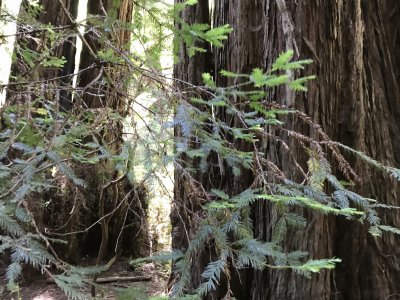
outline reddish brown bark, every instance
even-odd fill
[[[174,192],[174,201],[171,213],[172,235],[172,248],[184,251],[187,249],[190,241],[193,237],[198,224],[198,213],[201,213],[201,200],[198,194],[194,192],[194,188],[190,185],[190,180],[184,175],[180,169],[176,169],[174,175],[175,179]],[[210,72],[211,62],[211,56],[207,53],[197,53],[194,57],[190,58],[187,51],[185,43],[181,43],[179,49],[179,61],[174,67],[175,78],[177,78],[176,87],[182,91],[186,91],[186,96],[190,95],[191,86],[186,84],[202,85],[201,73]],[[201,0],[197,5],[189,7],[180,15],[183,21],[189,24],[198,23],[202,23],[209,24],[210,20],[208,2],[207,0]],[[201,272],[207,264],[212,253],[211,248],[204,251],[199,252],[193,261],[192,268],[191,289],[196,288],[201,282]],[[200,181],[205,185],[209,185],[209,179],[200,172],[193,174],[195,179]],[[175,134],[179,137],[180,131],[176,130]],[[178,0],[177,3],[185,1]]]
[[[12,65],[11,72],[10,83],[18,81],[20,76],[23,76],[23,82],[30,80],[32,81],[43,80],[49,93],[47,98],[51,99],[58,98],[60,104],[63,108],[68,110],[71,106],[71,99],[70,86],[72,82],[72,76],[68,76],[74,73],[76,48],[75,49],[76,37],[71,36],[65,39],[64,41],[56,43],[51,49],[50,54],[55,57],[59,58],[64,57],[65,63],[62,68],[56,67],[45,67],[41,66],[41,61],[37,61],[33,68],[24,63],[20,55],[19,50],[16,51],[17,61]],[[65,13],[64,8],[68,11],[72,18],[76,18],[78,7],[78,0],[64,0],[60,2],[55,0],[42,0],[38,3],[45,9],[37,16],[37,21],[43,24],[50,24],[54,26],[56,32],[67,31],[69,27],[73,30],[73,25]],[[30,34],[31,39],[21,34],[17,36],[16,45],[18,47],[27,48],[40,53],[44,47],[49,47],[46,30],[41,30]],[[7,102],[13,103],[17,100],[20,90],[18,86],[16,87],[11,86],[8,90]],[[62,76],[61,82],[64,88],[60,90],[59,95],[56,96],[52,90],[57,83],[52,79]],[[26,1],[22,1],[19,15],[22,19],[27,17],[29,3]],[[29,31],[25,25],[31,25],[22,22],[18,25],[17,32]],[[47,78],[51,80],[46,82]],[[14,77],[18,78],[15,81]],[[27,88],[23,87],[24,91]]]
[[[97,255],[101,243],[100,260],[117,249],[118,254],[124,250],[126,255],[141,256],[146,255],[147,232],[141,221],[145,213],[145,188],[139,187],[133,188],[127,180],[113,184],[102,192],[102,187],[118,177],[118,172],[113,169],[113,165],[107,161],[104,165],[80,164],[76,163],[74,167],[77,176],[85,180],[88,185],[86,189],[78,189],[71,184],[64,182],[62,188],[52,190],[42,198],[51,198],[45,211],[42,205],[34,204],[40,214],[40,224],[46,224],[47,229],[60,228],[58,232],[75,232],[91,226],[101,218],[102,228],[96,227],[87,234],[67,235],[68,246],[60,246],[60,254],[70,260],[78,260],[82,254]],[[124,97],[126,89],[126,70],[122,67],[116,67],[100,61],[95,55],[105,46],[92,31],[83,38],[90,46],[90,50],[85,43],[81,55],[80,70],[88,69],[80,73],[78,86],[83,92],[77,91],[73,106],[71,100],[70,85],[75,67],[76,47],[76,28],[74,21],[77,15],[78,0],[41,0],[40,3],[44,9],[36,18],[39,23],[54,25],[56,32],[64,38],[63,43],[58,43],[51,52],[54,57],[66,57],[66,63],[63,68],[41,68],[39,73],[29,69],[19,60],[13,66],[14,75],[24,75],[24,83],[28,80],[44,82],[27,87],[33,89],[41,89],[38,93],[46,93],[46,100],[59,99],[61,107],[72,115],[76,112],[80,113],[87,108],[96,109],[111,108],[125,115],[128,108]],[[129,50],[130,31],[117,28],[116,21],[129,22],[132,16],[133,2],[128,0],[110,1],[88,1],[88,14],[101,16],[105,19],[107,14],[113,27],[112,38],[108,37],[117,49]],[[109,121],[106,132],[96,132],[100,141],[109,144],[109,148],[117,154],[122,144],[122,125],[120,121]],[[35,39],[21,34],[17,44],[23,42],[31,49],[40,53],[44,50],[36,44],[47,31],[39,31],[31,34]],[[25,84],[17,87],[11,92],[17,96],[27,89]],[[20,16],[26,17],[25,13],[29,4],[28,1],[23,1]],[[126,231],[123,227],[128,223],[132,225]],[[125,212],[129,209],[135,210],[135,214]],[[20,31],[26,30],[21,21]],[[104,67],[104,72],[100,74],[100,67]],[[28,101],[24,93],[24,104]],[[100,217],[110,213],[106,219]],[[102,25],[95,29],[102,31]]]
[[[398,166],[400,162],[397,149],[400,145],[398,138],[400,99],[395,63],[400,57],[400,51],[392,46],[390,30],[393,18],[400,17],[395,1],[359,1],[350,2],[338,1],[334,3],[330,1],[288,3],[287,12],[293,24],[293,45],[297,45],[301,57],[312,57],[315,62],[307,72],[317,75],[317,80],[309,85],[309,91],[305,96],[296,95],[295,106],[310,115],[332,138],[361,151],[387,164]],[[337,256],[344,260],[334,272],[323,272],[309,280],[289,272],[269,271],[256,275],[257,280],[252,290],[252,298],[257,299],[344,299],[383,299],[392,295],[399,289],[398,270],[398,249],[393,235],[385,234],[382,239],[376,240],[367,234],[367,229],[356,222],[350,222],[340,218],[333,219],[316,215],[309,215],[310,225],[306,232],[291,236],[286,246],[308,250],[314,258]],[[365,166],[363,162],[350,158],[362,180],[356,187],[357,191],[366,196],[397,206],[399,187],[380,172]],[[266,53],[273,54],[266,57],[266,67],[270,64],[276,55],[287,47],[287,37],[282,28],[282,19],[285,11],[279,8],[276,2],[271,1],[265,8],[265,31],[267,35]],[[267,207],[259,206],[258,217],[259,234],[267,236],[272,217]],[[398,226],[400,222],[398,211],[382,211],[383,223]],[[293,168],[281,157],[281,163],[288,172]],[[280,102],[283,96],[278,92],[274,97]]]
[[[293,48],[297,58],[312,58],[315,63],[305,73],[317,75],[317,79],[309,84],[308,93],[295,95],[283,88],[269,93],[269,100],[292,106],[305,112],[326,131],[331,138],[361,151],[384,163],[399,167],[400,161],[399,119],[400,115],[400,72],[396,66],[400,63],[399,32],[397,21],[400,17],[399,4],[395,1],[351,1],[215,0],[214,25],[230,24],[234,29],[223,49],[213,52],[213,67],[215,75],[221,68],[234,72],[248,72],[255,67],[268,69],[280,53]],[[290,271],[274,271],[254,272],[254,277],[247,276],[235,296],[239,299],[384,299],[397,296],[400,289],[398,251],[395,235],[384,234],[382,239],[373,239],[367,232],[367,228],[357,223],[304,211],[310,225],[305,232],[292,232],[284,244],[288,250],[301,249],[309,251],[312,258],[339,257],[344,260],[335,271],[324,271],[310,279],[297,275]],[[349,159],[362,179],[355,189],[363,195],[393,205],[398,205],[399,187],[391,179],[349,155]],[[258,203],[255,208],[255,233],[258,238],[269,241],[277,214],[272,207],[263,203]],[[271,144],[266,154],[268,158],[278,163],[285,172],[296,179],[296,171],[279,146]],[[382,211],[382,222],[394,226],[400,226],[400,214],[395,211]],[[177,71],[191,74],[200,67],[189,62]],[[222,180],[220,186],[229,190],[232,183],[239,190],[247,185],[245,181],[242,185]],[[288,120],[289,125],[308,134],[314,134],[311,130],[297,126],[295,122]],[[300,162],[305,159],[299,151],[295,150]],[[228,83],[217,77],[219,84]],[[196,84],[199,78],[189,78]]]
[[[86,42],[83,47],[81,57],[80,70],[88,69],[79,76],[79,86],[85,88],[86,92],[83,96],[84,106],[90,108],[102,108],[106,107],[118,110],[121,114],[125,114],[126,106],[123,95],[117,92],[126,90],[126,86],[124,68],[118,68],[115,66],[107,70],[107,65],[95,56],[99,50],[110,48],[105,46],[104,43],[98,35],[88,32],[84,37]],[[111,23],[117,20],[123,22],[130,22],[132,18],[133,5],[131,1],[127,0],[121,0],[117,1],[108,0],[106,1],[89,1],[87,9],[89,15],[101,16],[103,22],[110,22],[110,30],[113,30],[111,39],[117,49],[126,49],[130,38],[130,32],[119,28]],[[101,35],[107,35],[103,29],[98,29]],[[110,81],[108,85],[103,83],[105,78]]]

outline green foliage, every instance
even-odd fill
[[[228,38],[228,34],[234,30],[227,24],[217,27],[211,28],[209,24],[198,24],[200,23],[188,24],[184,22],[179,14],[188,7],[197,3],[197,1],[190,0],[182,3],[175,4],[174,9],[173,8],[175,21],[178,26],[172,27],[171,29],[174,33],[174,49],[175,61],[178,61],[178,53],[179,45],[183,42],[187,50],[189,57],[193,57],[197,52],[203,53],[207,51],[206,43],[208,43],[215,47],[219,48],[223,46],[222,42]]]
[[[221,47],[223,46],[222,41],[226,40],[227,39],[227,35],[234,30],[227,24],[226,24],[219,27],[212,28],[205,31],[203,35],[200,35],[200,37],[209,43],[216,47]]]
[[[132,184],[138,185],[160,179],[155,170],[165,168],[173,159],[164,154],[171,153],[173,145],[172,132],[163,125],[172,112],[170,104],[163,100],[167,94],[154,83],[143,83],[145,78],[158,78],[162,71],[161,59],[172,46],[172,37],[176,36],[175,43],[185,42],[190,54],[205,50],[206,42],[219,48],[231,29],[227,26],[212,28],[206,24],[185,24],[179,14],[188,6],[195,5],[197,1],[189,0],[177,5],[173,5],[157,0],[134,0],[132,22],[125,22],[119,19],[118,13],[120,1],[114,1],[106,15],[88,15],[84,27],[99,41],[100,47],[91,53],[98,64],[88,68],[102,67],[103,76],[90,84],[99,89],[94,93],[105,94],[120,92],[116,86],[130,87],[127,102],[119,107],[112,107],[110,103],[104,103],[103,107],[91,109],[82,105],[86,96],[93,96],[93,91],[88,87],[80,91],[70,84],[72,76],[57,77],[58,72],[68,63],[65,57],[58,54],[64,43],[70,44],[73,37],[80,38],[77,26],[63,26],[40,23],[38,17],[47,8],[32,2],[25,2],[17,21],[21,32],[15,50],[15,64],[23,70],[13,76],[13,93],[24,100],[8,99],[7,105],[1,109],[0,148],[0,254],[6,255],[10,253],[12,262],[6,271],[10,287],[14,287],[24,264],[28,264],[47,273],[71,299],[83,299],[88,298],[80,291],[89,284],[87,277],[102,271],[102,268],[77,268],[62,264],[51,244],[63,242],[52,238],[37,224],[36,211],[47,207],[40,195],[53,193],[55,189],[74,189],[83,191],[91,186],[76,173],[77,164],[83,168],[93,165],[100,166],[99,170],[126,176]],[[121,126],[124,119],[121,112],[125,115],[129,113],[135,118],[134,124],[126,126],[138,131],[137,120],[143,118],[145,133],[134,136],[131,140],[120,143],[121,136],[111,142],[107,136]],[[203,123],[199,120],[190,125],[190,118],[199,112],[190,112],[182,105],[179,121],[188,137]],[[144,111],[136,111],[134,105],[142,95],[157,99],[154,105],[144,105]],[[60,98],[71,93],[74,98],[74,109],[64,112],[60,106]],[[122,44],[118,33],[124,30],[133,38],[126,44]],[[124,72],[124,84],[113,82],[112,73]],[[141,293],[137,291],[125,291],[129,300],[133,293]],[[107,179],[107,174],[95,174],[101,178]],[[143,172],[134,171],[139,167],[144,168]],[[151,111],[152,118],[144,116]],[[169,137],[160,142],[162,135]]]
[[[68,297],[69,299],[78,300],[85,300],[88,298],[85,294],[78,290],[81,288],[85,288],[85,284],[82,280],[81,276],[72,275],[68,276],[62,275],[56,275],[58,276],[54,276],[54,278],[55,282]]]
[[[186,166],[188,180],[198,172],[212,172],[239,178],[244,170],[251,170],[255,179],[253,185],[236,195],[229,191],[218,188],[218,182],[205,190],[193,187],[191,191],[206,200],[203,208],[207,215],[196,225],[198,229],[185,252],[175,259],[175,267],[176,281],[172,290],[173,295],[181,296],[188,292],[195,292],[203,297],[216,288],[223,275],[229,279],[231,264],[238,269],[251,267],[260,271],[266,268],[281,269],[290,269],[307,277],[324,269],[331,269],[342,260],[335,258],[308,259],[308,252],[300,250],[291,251],[284,248],[288,232],[303,230],[307,227],[307,219],[292,210],[299,207],[316,213],[336,215],[368,223],[371,235],[378,236],[384,231],[400,234],[399,229],[386,225],[381,225],[373,200],[366,198],[347,188],[353,186],[337,179],[332,173],[331,163],[346,165],[341,155],[335,154],[338,161],[331,162],[326,159],[329,148],[324,148],[323,144],[330,141],[318,141],[285,127],[285,119],[293,115],[301,119],[307,124],[307,119],[299,112],[265,101],[266,89],[286,84],[295,91],[306,91],[305,83],[315,77],[309,76],[291,80],[287,73],[302,69],[312,61],[306,60],[292,62],[293,51],[281,54],[270,70],[266,72],[256,67],[250,75],[233,73],[229,71],[220,71],[221,76],[242,80],[237,85],[225,87],[217,86],[211,75],[207,73],[203,74],[203,80],[209,92],[206,97],[190,98],[190,102],[178,103],[174,122],[170,126],[179,126],[181,134],[177,138],[176,159],[178,163]],[[296,166],[304,176],[303,182],[296,182],[281,170],[272,162],[261,156],[263,149],[259,141],[267,138],[272,142],[282,142],[282,138],[269,133],[284,130],[309,158],[307,163],[308,171],[304,171],[296,160]],[[257,201],[267,201],[275,207],[278,215],[269,241],[261,241],[254,238],[253,224],[250,218],[251,207]],[[215,253],[202,273],[203,283],[193,291],[189,289],[191,261],[211,243]],[[348,149],[343,145],[335,145],[354,153],[370,164],[388,172],[393,178],[397,176],[398,170],[386,167],[361,153]],[[236,126],[229,125],[219,118],[222,112],[239,121]],[[240,150],[237,146],[240,140],[248,142],[247,151]],[[349,166],[343,171],[345,175],[351,174],[352,170]],[[292,155],[292,149],[285,143],[285,151]],[[348,183],[353,181],[347,175]],[[191,159],[183,159],[184,154]]]
[[[62,68],[66,62],[65,58],[54,55],[59,47],[72,36],[79,36],[75,28],[59,28],[39,22],[37,17],[44,9],[39,5],[29,5],[18,21],[22,28],[28,25],[42,35],[29,34],[17,44],[16,59],[27,71],[14,75],[15,92],[25,101],[11,101],[0,111],[0,255],[10,255],[11,261],[5,274],[10,289],[18,289],[16,283],[24,265],[28,264],[47,273],[71,299],[86,299],[83,289],[91,284],[89,277],[104,270],[100,267],[72,267],[61,262],[51,245],[64,242],[49,237],[37,223],[32,207],[45,207],[40,196],[63,184],[82,191],[89,186],[76,172],[76,167],[102,166],[106,172],[125,176],[134,184],[159,180],[155,171],[173,164],[187,183],[184,187],[202,211],[196,213],[192,226],[195,231],[187,248],[169,252],[138,260],[174,261],[173,272],[176,277],[171,291],[173,299],[198,299],[215,290],[222,278],[229,278],[232,268],[287,269],[309,276],[323,269],[331,269],[341,260],[337,258],[310,259],[307,251],[284,248],[288,233],[307,228],[307,219],[302,215],[304,210],[317,214],[331,214],[365,223],[373,236],[381,236],[383,231],[400,235],[400,229],[381,223],[377,209],[393,207],[362,196],[352,189],[353,171],[338,149],[349,152],[370,165],[385,172],[396,180],[400,180],[400,170],[386,166],[362,153],[322,137],[315,139],[287,127],[287,120],[296,117],[303,126],[312,126],[304,114],[266,100],[268,90],[285,85],[295,91],[306,91],[306,84],[313,76],[297,76],[311,60],[292,61],[293,51],[283,52],[269,70],[254,68],[250,74],[237,74],[229,70],[221,70],[219,74],[235,81],[232,86],[221,87],[209,72],[202,74],[204,87],[191,87],[192,93],[172,88],[162,72],[161,58],[172,44],[176,59],[183,48],[191,57],[212,47],[222,47],[232,29],[227,25],[212,27],[208,24],[187,24],[182,20],[181,13],[198,1],[190,0],[174,5],[155,0],[134,0],[132,23],[118,20],[118,0],[106,16],[88,16],[86,28],[102,45],[92,54],[97,61],[92,68],[102,68],[103,76],[89,86],[78,89],[58,78],[41,78],[44,74]],[[268,202],[277,212],[271,236],[266,240],[256,239],[251,217],[252,207],[257,202]],[[220,187],[220,179],[203,186],[196,178],[209,176],[237,180],[244,174],[251,174],[255,182],[238,194]],[[301,181],[293,174],[287,174],[265,155],[269,145],[279,145],[302,177]],[[203,282],[190,291],[193,262],[201,252],[211,248],[213,252],[205,269],[201,270]],[[111,141],[105,137],[114,131],[118,133],[127,114],[134,119],[126,129],[133,131],[131,140],[122,142],[120,136]],[[82,105],[84,98],[98,88],[99,99],[108,99],[104,105],[92,110]],[[148,299],[141,289],[132,288],[120,292],[118,299]],[[64,112],[59,105],[61,92],[74,93],[74,108]],[[126,30],[133,40],[121,45],[117,31]],[[348,185],[334,176],[331,166],[339,165]],[[308,157],[306,167],[296,160],[295,150]],[[126,101],[122,106],[110,108],[114,98]],[[110,74],[121,73],[121,82],[114,82]],[[142,102],[143,98],[151,98],[154,102]],[[102,94],[116,97],[103,98]]]
[[[2,114],[2,119],[12,119],[15,110],[22,117],[2,128],[2,137],[0,141],[0,148],[4,154],[0,164],[1,176],[9,180],[0,180],[0,219],[1,239],[0,253],[11,253],[11,263],[7,269],[6,276],[11,286],[16,282],[22,270],[22,265],[27,264],[50,273],[50,265],[58,265],[57,258],[42,244],[58,243],[62,242],[43,235],[36,224],[35,219],[30,207],[35,206],[42,207],[41,199],[34,196],[48,191],[55,187],[53,182],[63,177],[78,188],[84,188],[87,184],[76,175],[71,165],[75,163],[87,163],[87,159],[99,156],[99,160],[114,159],[114,155],[99,154],[100,145],[95,143],[89,147],[81,143],[92,131],[91,124],[81,121],[81,117],[87,118],[85,114],[77,117],[69,116],[67,117],[57,113],[53,104],[49,102],[39,103],[46,107],[46,114],[44,108],[34,117],[28,120],[24,117],[26,108],[19,106],[8,106],[6,111]],[[86,268],[69,267],[62,275],[54,275],[53,279],[71,299],[86,299],[88,298],[77,290],[87,285],[81,278],[102,271],[100,267]],[[25,138],[25,134],[39,135],[44,142],[39,144]],[[28,123],[32,131],[25,133],[24,129],[28,126]],[[46,119],[52,119],[52,122],[45,122]],[[9,153],[13,154],[15,158],[9,157]],[[78,127],[73,124],[80,123]],[[63,124],[62,128],[58,124]]]
[[[291,268],[295,271],[305,275],[305,276],[310,277],[311,273],[317,273],[321,271],[321,269],[332,269],[335,267],[336,263],[341,262],[341,260],[336,258],[332,258],[332,259],[311,260],[302,265],[298,266],[292,266]]]
[[[202,274],[202,276],[206,281],[200,285],[198,289],[197,288],[197,293],[204,296],[205,294],[206,296],[208,292],[215,290],[220,280],[222,272],[223,273],[224,273],[227,266],[227,262],[225,260],[221,259],[221,260],[210,262],[207,266]]]

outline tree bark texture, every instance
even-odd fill
[[[308,84],[308,92],[304,94],[295,94],[285,88],[276,89],[268,94],[269,99],[305,112],[333,139],[361,151],[386,164],[400,167],[400,155],[399,120],[400,116],[400,69],[400,42],[399,35],[400,2],[393,0],[382,1],[374,0],[335,1],[321,0],[314,1],[254,0],[215,0],[214,22],[215,26],[229,23],[234,29],[223,49],[213,52],[212,68],[217,75],[221,69],[241,73],[251,72],[252,68],[259,67],[269,69],[279,54],[290,49],[294,50],[296,59],[311,58],[315,62],[304,72],[308,75],[315,74],[318,78]],[[309,279],[296,274],[291,271],[269,270],[242,277],[241,293],[236,292],[237,299],[387,299],[399,297],[400,284],[399,271],[399,249],[396,245],[396,235],[384,234],[380,240],[368,235],[367,228],[357,222],[299,210],[310,221],[306,231],[300,232],[291,232],[284,243],[287,250],[301,249],[310,252],[311,258],[316,259],[336,256],[344,261],[333,271],[323,271]],[[381,172],[365,166],[364,162],[349,155],[349,159],[362,180],[353,188],[363,195],[391,205],[399,205],[399,186]],[[257,203],[254,209],[255,216],[254,223],[256,237],[266,241],[270,240],[277,214],[269,204]],[[279,146],[271,143],[264,154],[281,167],[289,177],[296,178],[296,171],[287,155]],[[201,70],[207,70],[204,65],[191,60],[185,63],[180,63],[175,73],[178,77],[193,74],[187,80],[194,84],[199,83]],[[400,223],[400,212],[381,210],[382,223],[398,227]],[[294,120],[287,120],[289,125],[308,134],[315,135],[312,129],[299,127]],[[238,183],[220,182],[229,190],[229,184],[237,185],[236,192],[246,187],[247,182]],[[177,185],[180,192],[174,196],[185,198],[185,185],[180,185],[178,177]],[[300,162],[305,162],[306,157],[295,146],[294,150]],[[227,80],[216,76],[218,84],[228,84]],[[179,246],[181,238],[173,237],[173,246]],[[173,223],[174,232],[184,225]],[[190,231],[190,222],[184,221],[185,227]],[[343,176],[337,171],[337,177]]]
[[[198,223],[199,217],[202,213],[201,210],[202,196],[196,192],[197,188],[180,168],[176,168],[174,176],[175,180],[174,191],[174,200],[171,212],[172,236],[172,248],[185,251],[188,247],[190,241],[194,236]],[[189,58],[185,43],[181,43],[179,47],[179,61],[174,67],[174,75],[177,80],[175,83],[177,88],[181,91],[183,97],[193,96],[195,92],[190,85],[202,85],[201,73],[211,72],[211,56],[207,53],[198,53],[193,57]],[[198,23],[209,24],[210,20],[208,0],[200,0],[198,4],[194,6],[190,6],[182,12],[181,17],[183,21],[189,24]],[[192,263],[191,289],[193,289],[201,283],[201,272],[214,254],[211,247],[198,253]],[[192,174],[195,180],[201,182],[204,186],[208,186],[212,180],[212,174],[208,177],[200,172],[196,172],[196,174]],[[196,162],[187,158],[183,158],[189,163],[196,164]],[[176,130],[175,135],[180,137],[180,131]],[[176,279],[171,276],[171,283]],[[185,1],[177,0],[176,3]],[[179,28],[180,24],[175,25]],[[214,298],[219,296],[213,295]],[[224,293],[221,290],[220,294]]]
[[[78,85],[84,88],[86,93],[83,94],[83,106],[90,108],[102,108],[106,107],[114,109],[123,115],[126,115],[126,104],[123,93],[119,93],[119,91],[127,91],[124,71],[126,71],[123,67],[119,68],[112,66],[112,69],[108,68],[106,63],[102,62],[95,56],[98,51],[107,49],[108,47],[104,45],[105,41],[94,33],[88,32],[84,37],[86,42],[83,47],[81,54],[80,70],[85,70],[79,77]],[[116,1],[108,0],[106,1],[88,1],[88,5],[87,10],[89,15],[102,16],[102,22],[109,22],[110,30],[112,30],[112,39],[117,49],[125,49],[129,46],[130,32],[122,29],[115,29],[111,21],[130,22],[132,19],[133,6],[132,1],[126,0],[120,0]],[[112,82],[108,88],[105,82],[105,78]],[[100,30],[105,35],[105,29]]]
[[[97,55],[99,51],[106,51],[112,49],[116,55],[123,55],[125,51],[129,50],[131,34],[129,30],[124,30],[124,23],[132,22],[132,15],[134,7],[133,1],[127,0],[107,0],[103,1],[88,1],[87,11],[89,15],[98,16],[102,26],[97,26],[95,22],[88,21],[95,29],[85,33],[80,65],[81,74],[78,79],[78,86],[83,89],[81,102],[76,106],[84,108],[98,109],[107,113],[107,109],[115,110],[122,116],[126,116],[129,109],[129,101],[127,97],[129,76],[127,76],[128,69],[124,66],[102,61]],[[82,175],[90,181],[92,187],[96,189],[94,207],[99,210],[96,219],[101,218],[101,240],[97,263],[99,263],[117,248],[129,255],[138,256],[147,255],[147,240],[148,234],[146,222],[143,221],[147,207],[145,200],[145,187],[132,187],[126,178],[106,189],[101,188],[109,182],[117,180],[118,174],[107,160],[102,166],[88,166]],[[119,152],[123,142],[122,135],[123,125],[121,121],[115,120],[110,120],[106,130],[100,133],[104,141],[110,144],[108,146],[114,154]],[[123,228],[127,222],[132,224],[129,230]]]
[[[20,76],[24,76],[23,81],[29,80],[33,81],[42,80],[46,87],[49,99],[58,99],[61,107],[67,110],[71,107],[71,95],[70,90],[72,83],[72,76],[67,76],[74,73],[76,49],[75,45],[76,41],[76,36],[68,37],[61,43],[56,43],[50,50],[51,55],[59,58],[64,57],[66,62],[62,68],[54,67],[43,68],[40,61],[35,62],[35,66],[33,68],[24,63],[21,58],[20,47],[25,47],[33,51],[39,52],[48,47],[46,39],[46,30],[30,34],[31,38],[27,39],[24,35],[17,36],[15,54],[18,58],[11,68],[11,72],[10,83],[18,82]],[[73,31],[73,26],[67,16],[66,11],[70,14],[72,18],[76,18],[78,10],[78,0],[64,0],[60,2],[55,0],[42,0],[38,3],[45,9],[37,16],[37,21],[43,24],[50,24],[56,28],[66,28],[70,25]],[[20,91],[19,86],[8,88],[7,99],[8,103],[15,103],[21,100],[19,95]],[[28,12],[29,2],[23,0],[20,7],[19,18],[25,18]],[[62,77],[60,80],[64,87],[57,96],[53,89],[57,83],[53,79],[58,77]],[[17,32],[29,31],[30,24],[23,24],[22,22],[17,25]]]
[[[61,89],[59,98],[59,102],[62,109],[66,111],[70,110],[72,106],[72,95],[68,88],[68,87],[72,87],[72,76],[68,76],[73,74],[75,70],[76,42],[77,38],[74,36],[67,38],[65,42],[57,49],[54,55],[58,57],[64,57],[66,61],[62,69],[60,70],[55,69],[51,74],[46,74],[47,78],[53,78],[59,76],[64,76],[61,80],[65,86],[65,89]],[[58,1],[52,0],[41,0],[41,5],[46,8],[39,17],[39,21],[44,24],[50,23],[54,26],[58,26],[71,25],[73,30],[73,25],[65,12],[67,11],[73,19],[77,19],[79,0],[64,0],[62,4]],[[63,11],[65,7],[66,11]]]
[[[58,233],[74,232],[87,228],[105,215],[112,212],[108,217],[102,218],[102,231],[99,225],[85,234],[67,236],[68,246],[59,246],[60,255],[70,261],[76,261],[84,254],[95,255],[101,246],[100,260],[115,250],[119,253],[124,251],[126,255],[141,256],[147,255],[147,231],[142,220],[146,211],[145,196],[146,192],[144,187],[133,187],[126,179],[102,190],[103,186],[117,178],[118,174],[109,160],[100,165],[78,163],[73,166],[77,176],[85,180],[88,187],[82,190],[62,179],[56,189],[50,191],[42,197],[51,200],[45,210],[35,199],[32,205],[40,224],[45,224],[49,231],[54,230]],[[27,104],[35,98],[34,93],[46,95],[46,100],[58,100],[62,109],[71,114],[88,108],[99,109],[99,118],[107,115],[105,108],[117,110],[121,115],[126,115],[128,108],[125,99],[127,89],[125,68],[100,62],[96,57],[97,52],[104,49],[104,45],[92,31],[84,36],[85,42],[82,49],[78,87],[82,89],[82,94],[77,93],[74,104],[72,100],[72,75],[75,69],[76,45],[76,28],[72,21],[76,19],[78,10],[78,0],[42,0],[38,3],[44,7],[43,11],[35,17],[35,22],[54,25],[55,31],[61,33],[63,40],[51,49],[51,55],[59,58],[64,55],[66,62],[63,68],[43,68],[39,61],[35,68],[31,69],[19,59],[13,66],[12,75],[22,77],[24,82],[29,81],[40,82],[32,85],[18,85],[9,91],[7,100],[9,104],[20,103]],[[88,15],[110,16],[110,26],[114,26],[116,21],[130,22],[132,17],[133,2],[128,0],[109,1],[88,1]],[[115,154],[119,151],[122,144],[122,122],[110,119],[106,130],[97,133],[99,139],[106,142]],[[48,32],[44,30],[31,34],[34,39],[21,34],[16,42],[40,54],[44,46],[39,43],[44,41],[43,35]],[[113,42],[116,48],[127,49],[131,33],[127,30],[117,29],[118,25],[113,30]],[[20,17],[26,17],[29,2],[24,0],[21,6]],[[31,28],[21,23],[18,30],[23,32]],[[128,224],[132,225],[127,229],[122,227]],[[103,24],[96,29],[100,31]],[[78,104],[80,97],[84,100]],[[99,72],[103,66],[103,73]]]
[[[396,121],[400,115],[399,74],[395,67],[400,60],[400,52],[394,45],[398,45],[397,34],[390,34],[397,26],[392,23],[400,17],[396,1],[359,1],[339,1],[296,2],[286,1],[266,1],[264,7],[265,33],[265,67],[269,67],[278,53],[293,47],[299,58],[311,57],[315,62],[307,72],[317,75],[317,79],[309,85],[309,92],[305,95],[296,95],[293,106],[304,111],[328,133],[333,139],[366,153],[376,159],[390,165],[399,166],[399,125]],[[313,214],[308,216],[310,224],[305,233],[296,233],[287,240],[286,246],[292,249],[300,248],[309,251],[313,258],[337,256],[344,260],[334,272],[322,272],[310,280],[288,271],[276,271],[256,272],[252,290],[252,299],[384,299],[398,292],[400,285],[398,274],[398,249],[395,236],[386,233],[379,241],[367,234],[367,228],[355,222]],[[399,186],[379,171],[366,167],[364,162],[349,157],[361,179],[355,188],[361,194],[392,205],[398,205]],[[256,226],[259,236],[268,239],[274,214],[267,205],[259,204],[257,208]],[[400,222],[398,211],[382,211],[382,223],[398,226]],[[275,149],[276,153],[271,153],[280,160],[283,168],[289,173],[294,171],[285,157]],[[288,98],[287,94],[277,91],[272,100],[282,101]]]

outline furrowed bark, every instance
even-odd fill
[[[308,84],[308,93],[295,95],[285,88],[275,89],[268,94],[268,99],[303,111],[311,117],[332,139],[359,150],[388,165],[400,167],[400,155],[399,120],[400,114],[400,70],[396,67],[400,62],[400,51],[399,26],[396,22],[400,17],[400,9],[397,1],[341,1],[232,0],[215,0],[214,22],[216,26],[228,23],[234,28],[223,48],[213,52],[212,69],[220,86],[230,83],[216,74],[222,69],[242,73],[251,72],[252,68],[259,67],[268,70],[279,54],[290,49],[294,50],[296,59],[311,58],[315,62],[302,74],[315,74],[318,78]],[[399,249],[396,245],[396,237],[385,233],[381,239],[375,239],[368,234],[366,227],[358,223],[298,209],[309,221],[307,231],[291,233],[285,241],[285,248],[289,250],[303,249],[310,252],[310,258],[340,257],[343,261],[335,270],[322,272],[307,279],[288,270],[276,270],[254,271],[252,275],[242,276],[240,288],[233,291],[236,299],[385,299],[396,294],[400,287],[398,262]],[[354,188],[358,193],[390,205],[399,205],[399,185],[378,170],[374,169],[348,153],[347,158],[355,168],[361,180]],[[269,242],[278,214],[269,204],[257,203],[254,208],[254,224],[256,237]],[[265,154],[267,158],[278,164],[294,180],[300,176],[288,156],[279,145],[270,143]],[[208,69],[194,59],[188,61],[186,56],[186,63],[180,63],[174,72],[179,79],[183,76],[193,84],[198,84],[200,76],[196,73]],[[181,222],[185,225],[188,232],[192,230],[190,221],[175,217],[173,243],[177,248],[187,242]],[[220,178],[219,189],[238,192],[250,184],[245,180],[228,180],[229,176]],[[400,212],[381,210],[382,222],[396,227],[400,225]],[[288,118],[287,123],[291,128],[316,137],[317,133],[312,129]],[[178,176],[174,195],[181,199],[189,198],[181,180]],[[291,145],[299,163],[305,164],[307,157],[298,146]],[[344,178],[338,167],[333,167],[338,178]],[[200,276],[203,269],[199,268],[193,277]],[[227,124],[236,121],[226,119]]]
[[[174,177],[175,181],[174,190],[174,200],[171,212],[172,238],[172,248],[178,250],[184,251],[188,248],[190,240],[194,237],[198,225],[202,202],[204,196],[197,189],[196,185],[193,185],[192,180],[188,178],[180,167],[176,167]],[[177,80],[176,87],[183,98],[189,98],[197,93],[193,86],[197,86],[202,85],[202,73],[207,72],[211,72],[211,62],[212,56],[210,52],[204,53],[198,53],[193,57],[189,58],[185,43],[179,44],[179,61],[174,67],[174,76]],[[189,292],[192,292],[202,281],[201,273],[215,254],[211,247],[207,247],[204,251],[199,251],[193,260],[191,268],[191,276]],[[197,23],[210,24],[209,6],[207,0],[200,0],[198,4],[194,6],[190,6],[182,12],[181,17],[183,21],[189,24]],[[211,186],[212,179],[216,176],[210,172],[210,174],[204,174],[199,171],[192,175],[195,180],[201,182],[205,188]],[[220,299],[226,291],[226,285],[217,294],[209,295],[209,299]],[[186,157],[182,157],[188,163],[196,165],[196,161],[191,160]],[[175,131],[175,136],[179,137],[181,134],[178,128]],[[173,274],[170,279],[170,286],[176,278]],[[211,50],[208,46],[202,44],[201,46]],[[184,2],[179,0],[174,3]]]

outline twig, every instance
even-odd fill
[[[130,281],[150,281],[152,278],[152,276],[134,276],[122,277],[116,276],[114,277],[110,277],[98,278],[96,279],[96,283],[109,283],[113,282]]]

